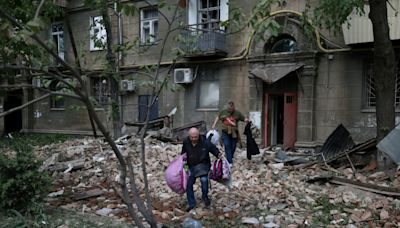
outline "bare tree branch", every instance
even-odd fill
[[[134,171],[133,170],[132,162],[130,156],[127,157],[127,162],[129,173],[131,188],[131,189],[133,192],[133,196],[139,210],[147,220],[152,220],[152,223],[156,223],[154,220],[154,216],[153,218],[147,209],[146,211],[146,207],[143,201],[140,197],[139,191],[136,184]]]
[[[148,208],[150,213],[152,213],[152,209],[151,199],[149,191],[149,185],[147,175],[146,167],[146,163],[145,146],[144,137],[146,133],[148,127],[150,114],[150,110],[151,106],[147,105],[147,113],[145,123],[143,128],[144,128],[140,136],[141,144],[141,155],[143,176],[145,187],[145,192],[147,208]],[[153,81],[155,85],[157,82],[160,70],[161,62],[164,55],[166,43],[171,33],[171,31],[172,23],[169,23],[166,31],[168,31],[163,40],[162,46],[157,64],[157,68],[155,74],[154,79]],[[156,86],[153,86],[153,89],[150,103],[153,104],[157,98],[156,99],[156,94],[158,94]],[[177,2],[172,18],[171,22],[175,21],[178,10],[178,2]]]
[[[39,15],[44,4],[46,0],[41,0],[41,1],[36,11],[34,19],[35,18],[36,19]]]
[[[0,113],[0,118],[10,114],[14,112],[22,109],[40,101],[46,99],[51,96],[54,95],[58,95],[70,97],[77,99],[81,99],[77,96],[71,95],[72,94],[67,94],[56,92],[50,92],[52,93],[48,93],[42,96],[28,102],[20,106],[10,109],[5,112]]]
[[[31,37],[32,38],[42,47],[54,58],[59,62],[65,67],[70,70],[74,77],[77,79],[83,84],[82,78],[81,78],[79,73],[71,66],[67,63],[60,57],[58,55],[56,52],[42,41],[37,34],[32,34]],[[22,29],[26,28],[14,18],[12,17],[8,14],[1,8],[0,9],[0,17],[2,17],[6,19],[11,22],[14,26],[16,26],[21,29]]]
[[[157,7],[153,4],[148,1],[149,0],[144,0],[144,2],[148,4],[151,8],[156,9],[161,16],[165,19],[169,26],[170,24],[171,26],[171,23],[166,15],[157,8],[159,7]]]

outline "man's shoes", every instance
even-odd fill
[[[204,203],[206,207],[210,206],[211,203],[209,198],[207,197],[203,199]]]
[[[191,210],[195,208],[195,206],[189,206],[186,210],[186,212],[190,212]]]

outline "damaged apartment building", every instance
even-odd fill
[[[374,82],[371,77],[372,69],[372,26],[367,16],[369,9],[365,4],[365,16],[353,15],[350,20],[350,27],[344,26],[341,32],[337,34],[323,29],[313,38],[307,37],[299,19],[305,9],[306,1],[285,0],[272,11],[272,17],[280,24],[279,35],[273,36],[267,31],[262,35],[264,39],[252,39],[252,31],[248,28],[232,34],[229,27],[224,27],[219,23],[232,17],[229,8],[239,8],[247,16],[258,1],[222,0],[182,0],[179,5],[179,20],[183,20],[187,27],[176,32],[166,41],[165,54],[161,62],[161,74],[169,76],[168,84],[151,110],[150,119],[156,119],[167,115],[176,108],[171,127],[177,127],[204,120],[209,129],[218,111],[229,101],[234,101],[238,110],[250,118],[259,131],[259,142],[266,146],[282,144],[285,148],[321,145],[332,131],[340,124],[344,125],[358,142],[374,137],[376,131]],[[120,118],[123,123],[139,123],[145,120],[146,105],[150,98],[151,88],[142,83],[149,79],[139,72],[143,67],[156,64],[162,47],[162,39],[168,31],[165,17],[171,17],[173,12],[164,7],[158,11],[157,1],[153,1],[154,5],[149,6],[147,1],[133,1],[125,4],[135,4],[139,10],[137,14],[128,16],[117,12],[110,6],[114,44],[138,41],[138,47],[119,56],[120,71],[125,72],[120,82]],[[74,39],[80,52],[82,68],[97,72],[90,74],[88,86],[98,105],[96,110],[105,123],[110,123],[108,102],[110,94],[108,82],[100,73],[105,63],[106,50],[95,46],[91,35],[95,29],[100,36],[105,33],[100,13],[84,7],[83,1],[69,0],[65,6]],[[91,125],[86,110],[74,108],[80,103],[66,97],[61,99],[50,98],[0,119],[0,132],[21,131],[26,132],[80,134],[92,134]],[[71,38],[66,29],[66,19],[60,19],[50,26],[47,35],[56,42],[59,56],[69,62],[74,62]],[[23,89],[8,92],[0,103],[0,111],[6,111],[41,95],[38,90]],[[400,39],[400,20],[393,8],[388,7],[388,13],[391,37],[395,43]],[[396,107],[400,106],[400,79],[396,78]],[[184,52],[183,56],[174,62],[177,48]],[[31,83],[41,87],[43,80],[33,79]],[[119,134],[129,131],[131,127],[121,126]],[[50,82],[50,88],[57,88],[57,82]],[[395,9],[399,7],[398,1],[392,1]],[[400,57],[396,48],[397,63]],[[179,34],[181,39],[174,38]]]

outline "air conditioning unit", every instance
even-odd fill
[[[174,71],[174,82],[177,83],[192,83],[193,81],[193,70],[190,68],[176,68]]]
[[[32,85],[35,87],[42,87],[42,83],[40,78],[32,78]]]
[[[130,80],[121,80],[120,83],[120,91],[122,92],[135,91],[136,87],[136,84],[135,86],[134,81]]]

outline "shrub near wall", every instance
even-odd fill
[[[14,209],[18,211],[25,211],[35,203],[41,203],[47,194],[50,186],[50,178],[46,172],[39,172],[38,169],[40,167],[41,163],[34,158],[32,148],[26,143],[21,142],[14,147],[15,152],[7,153],[0,152],[0,209]]]

